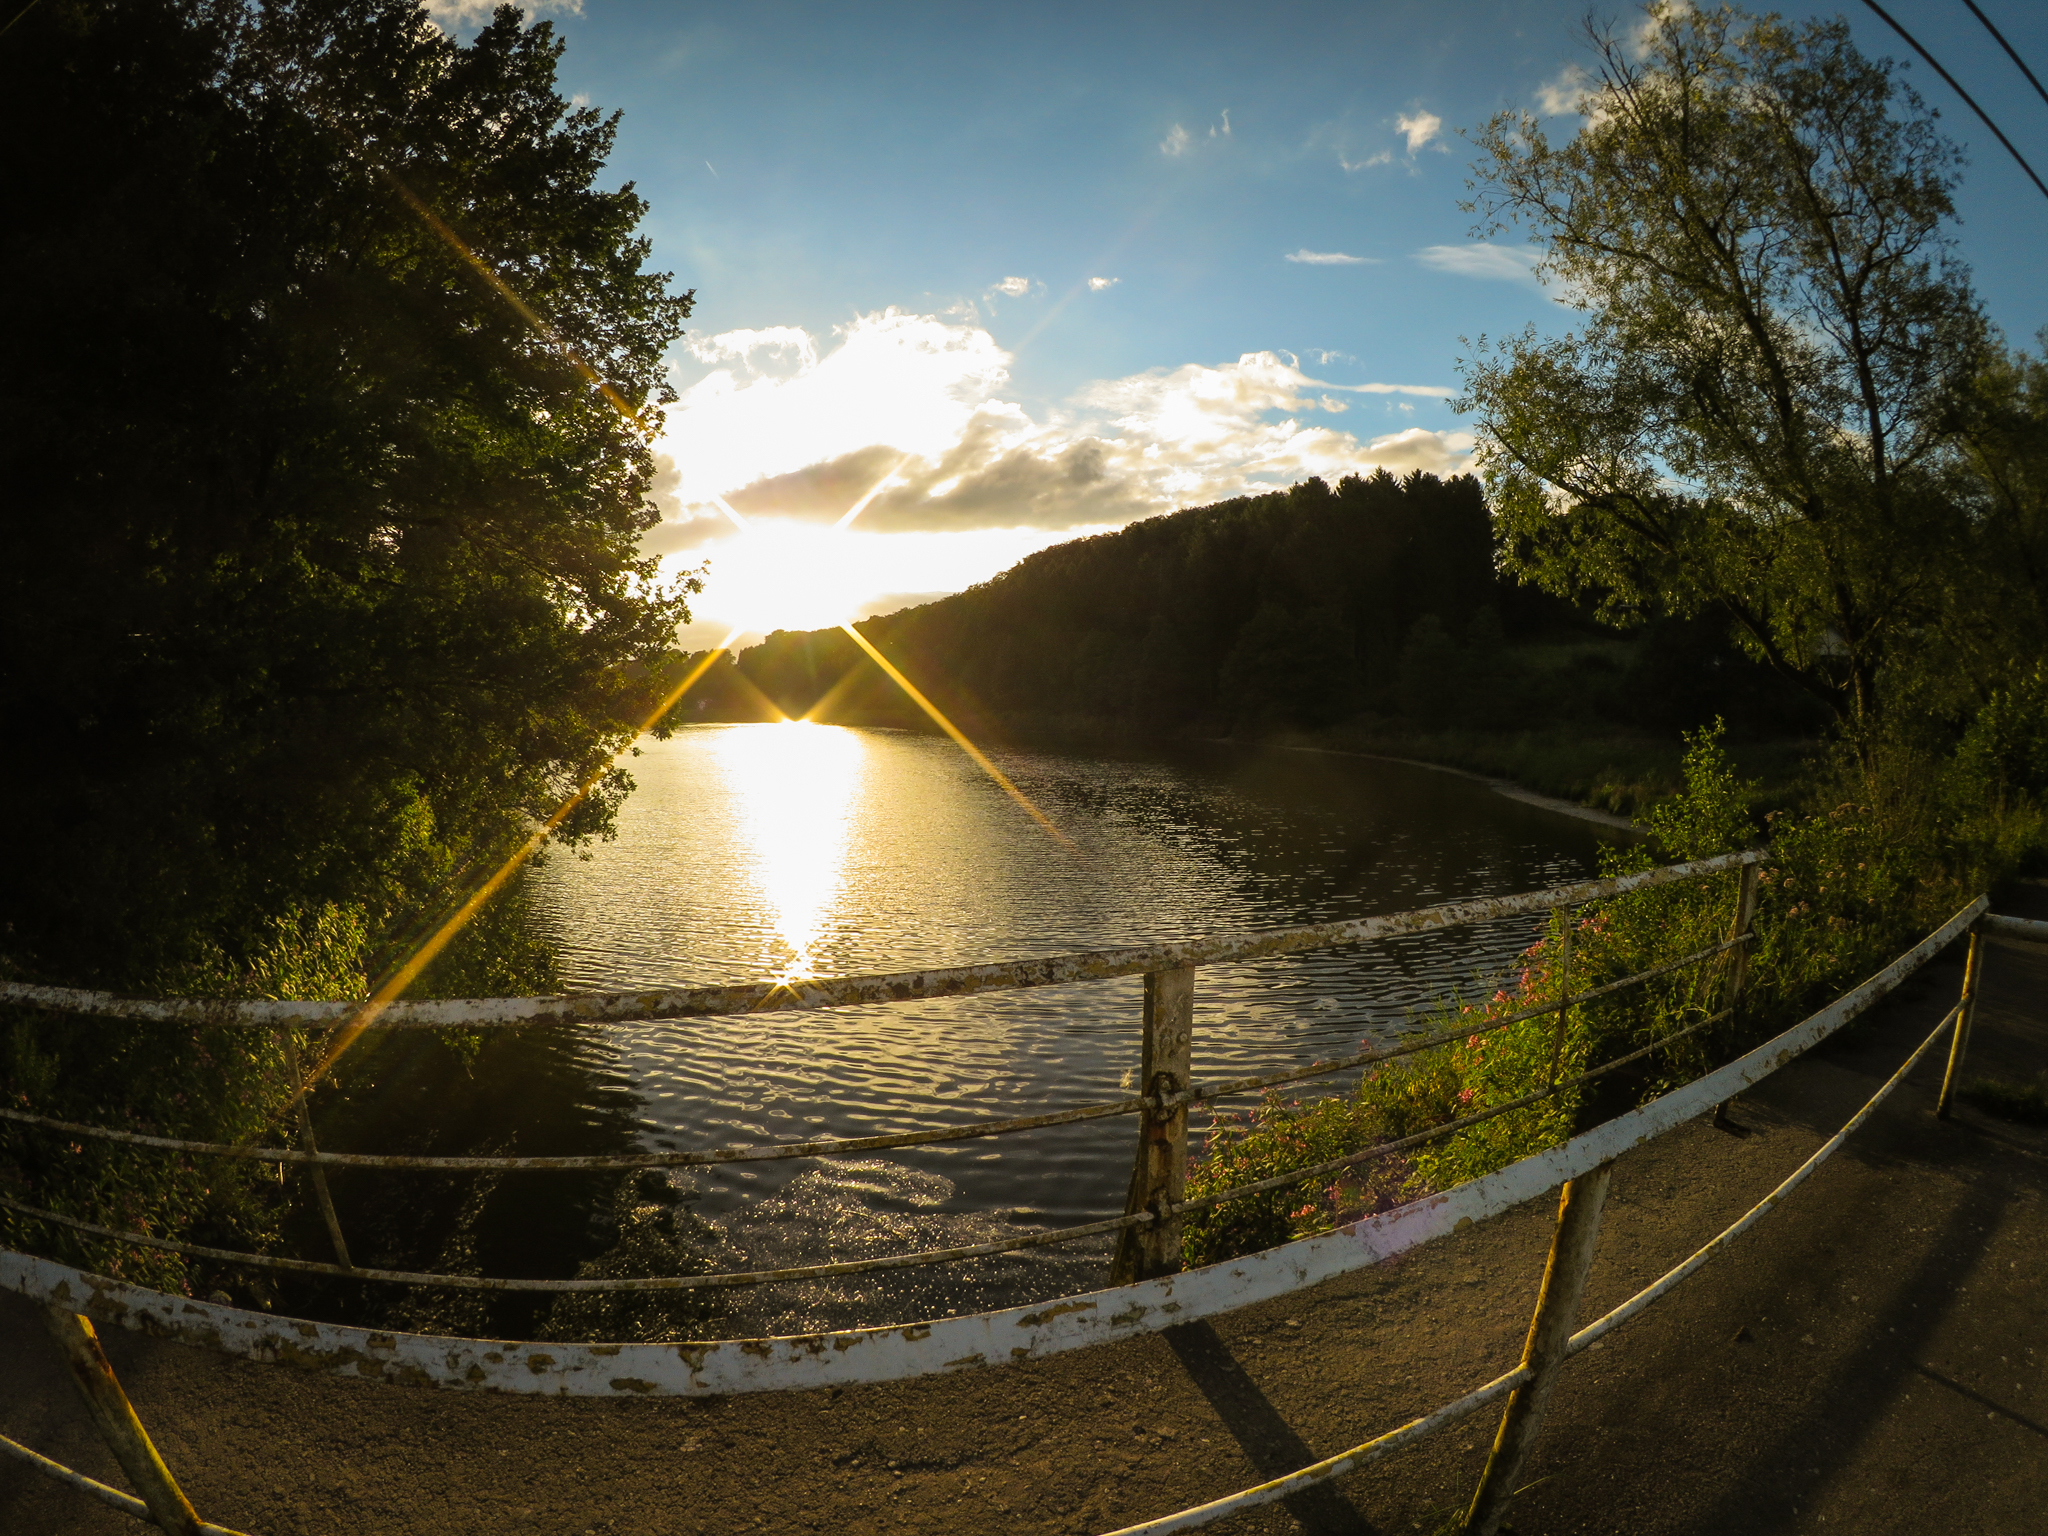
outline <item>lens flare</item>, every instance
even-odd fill
[[[812,957],[837,890],[848,839],[847,807],[858,779],[858,745],[852,758],[822,742],[851,740],[840,731],[803,739],[804,751],[752,758],[738,746],[728,777],[740,799],[757,855],[756,875],[791,958],[777,980],[794,981],[811,974]],[[618,761],[616,755],[588,777],[490,876],[472,888],[433,933],[381,981],[331,1038],[318,1062],[284,1107],[289,1112],[421,974],[470,920],[539,849]],[[850,623],[840,628],[979,768],[1064,848],[1076,846],[931,700]],[[639,424],[640,418],[420,200],[392,176],[393,184],[431,226],[477,269],[524,319],[561,351],[622,415]],[[754,621],[734,628],[665,696],[634,733],[642,735],[686,695]],[[828,542],[849,526],[896,477],[901,460],[821,535]],[[758,540],[764,532],[716,494],[710,498],[746,541]],[[827,730],[808,719],[784,724],[810,732]],[[811,560],[813,570],[830,571],[830,558]]]
[[[851,625],[841,625],[843,631],[861,647],[880,669],[1000,787],[1052,837],[1064,847],[1072,850],[1075,846],[1015,784],[1004,775],[969,738],[863,635]]]
[[[313,1071],[300,1083],[284,1109],[292,1110],[393,1001],[397,1000],[446,946],[519,868],[523,866],[609,773],[621,754],[616,754],[594,772],[484,880],[473,888],[446,919],[398,966],[390,972],[332,1036]],[[644,734],[679,702],[738,637],[739,631],[732,631],[718,647],[706,654],[640,723],[633,736]]]

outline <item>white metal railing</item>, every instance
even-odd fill
[[[1357,1468],[1507,1396],[1511,1406],[1467,1529],[1490,1530],[1539,1414],[1528,1407],[1562,1362],[1669,1291],[1786,1196],[1869,1115],[1943,1035],[1950,1031],[1951,1053],[1939,1111],[1946,1113],[1966,1044],[1980,967],[1977,931],[2020,942],[2048,942],[2048,925],[1987,916],[1981,898],[1876,975],[1807,1021],[1742,1057],[1631,1113],[1492,1175],[1331,1232],[1250,1257],[1183,1273],[1161,1273],[1091,1295],[902,1328],[857,1330],[798,1339],[717,1341],[698,1345],[547,1345],[544,1350],[500,1342],[400,1335],[287,1319],[160,1295],[24,1254],[0,1253],[0,1284],[45,1303],[69,1354],[81,1356],[80,1341],[64,1335],[65,1318],[91,1336],[82,1311],[261,1359],[286,1359],[388,1379],[578,1394],[717,1393],[894,1379],[935,1368],[1031,1358],[1223,1312],[1391,1256],[1564,1184],[1568,1192],[1545,1286],[1546,1302],[1563,1317],[1548,1357],[1534,1357],[1455,1402],[1342,1455],[1228,1498],[1128,1528],[1129,1533],[1187,1530]],[[1549,1277],[1590,1260],[1607,1173],[1615,1157],[1730,1098],[1841,1028],[1966,930],[1972,935],[1963,999],[1868,1105],[1772,1195],[1697,1254],[1601,1320],[1568,1335],[1578,1293]],[[67,1470],[10,1441],[0,1440],[1,1449],[171,1530],[220,1531],[184,1511],[160,1512],[161,1496],[137,1501]],[[1728,952],[1740,956],[1753,908],[1755,853],[1652,873],[1669,880],[1740,867],[1746,875],[1731,940],[1643,974],[1660,974]],[[1187,1104],[1263,1081],[1248,1079],[1202,1089],[1148,1082],[1153,1091],[1090,1113],[1139,1113],[1150,1127],[1184,1117]],[[1611,893],[1590,883],[1500,900],[1524,911],[1544,910]],[[1139,1210],[1089,1231],[1160,1227],[1196,1202],[1181,1202],[1179,1208]],[[804,1278],[847,1269],[814,1265],[810,1271],[763,1272],[758,1276],[652,1278],[706,1281]],[[1313,1168],[1223,1193],[1206,1204],[1296,1182],[1331,1170]],[[1148,974],[1147,1043],[1150,1058],[1163,1008]],[[124,1455],[124,1468],[147,1496],[153,1472]],[[294,1152],[271,1160],[325,1163],[352,1155]],[[897,1263],[1004,1250],[1001,1245],[892,1260]],[[1583,993],[1515,1015],[1518,1020],[1571,1005],[1591,994]],[[791,1148],[747,1149],[755,1155],[820,1156]],[[210,1145],[154,1137],[143,1145],[172,1141],[180,1150],[216,1150]],[[408,1283],[477,1279],[393,1274]],[[122,1428],[102,1422],[102,1430],[119,1454]],[[176,1487],[150,1449],[147,1456],[173,1493]],[[1568,1232],[1576,1191],[1579,1231]],[[1293,1076],[1341,1068],[1320,1063]],[[133,1438],[148,1442],[129,1410]],[[539,1158],[519,1161],[533,1166],[560,1166]],[[1485,908],[1499,903],[1460,903],[1455,908]],[[1507,914],[1486,910],[1463,921]],[[1499,1109],[1524,1107],[1544,1093]],[[1635,888],[1661,881],[1632,877]],[[366,1278],[365,1271],[322,1266]],[[807,1000],[789,1006],[835,1006]],[[737,1160],[709,1153],[707,1161]]]
[[[470,1028],[487,1008],[496,1026],[526,1025],[574,1013],[616,1022],[629,997],[658,1019],[733,1012],[743,1003],[780,1010],[837,1007],[883,995],[928,997],[1145,974],[1144,1092],[1099,1104],[906,1133],[750,1147],[569,1157],[436,1157],[320,1151],[312,1143],[310,1118],[300,1116],[301,1147],[226,1144],[124,1131],[0,1106],[0,1119],[59,1134],[184,1154],[306,1165],[339,1262],[242,1252],[111,1227],[0,1195],[0,1209],[104,1240],[263,1270],[400,1285],[489,1292],[613,1292],[710,1290],[815,1280],[986,1257],[1115,1234],[1121,1241],[1117,1279],[1138,1279],[1179,1270],[1182,1225],[1190,1212],[1294,1185],[1366,1161],[1391,1156],[1564,1093],[1726,1018],[1726,1009],[1637,1051],[1567,1078],[1552,1076],[1541,1089],[1406,1138],[1287,1174],[1188,1200],[1184,1191],[1187,1112],[1194,1104],[1393,1059],[1567,1009],[1731,953],[1741,955],[1754,909],[1756,852],[1748,851],[1628,875],[1340,923],[916,973],[649,993],[397,1004],[378,1012],[377,1027]],[[353,1263],[322,1174],[330,1166],[422,1171],[509,1172],[653,1168],[837,1156],[1019,1132],[1125,1114],[1140,1116],[1139,1169],[1125,1213],[1101,1220],[979,1244],[825,1264],[696,1275],[574,1279],[475,1276],[377,1268]],[[1189,1082],[1194,964],[1230,963],[1555,909],[1733,870],[1742,872],[1731,938],[1624,978],[1477,1024],[1297,1068],[1208,1084]],[[123,1019],[279,1029],[277,1012],[316,1005],[272,1001],[154,1000],[13,984],[0,998]],[[321,1003],[320,1028],[347,1029],[357,1004]]]

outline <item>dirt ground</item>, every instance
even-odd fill
[[[1555,1212],[1551,1198],[1379,1267],[1207,1323],[1024,1365],[876,1387],[711,1400],[581,1401],[445,1393],[300,1374],[107,1330],[108,1350],[142,1417],[203,1517],[258,1536],[364,1531],[407,1536],[516,1532],[657,1536],[765,1532],[1096,1533],[1213,1498],[1367,1440],[1509,1368],[1518,1356]],[[1932,1118],[1938,1055],[1812,1181],[1703,1273],[1567,1369],[1510,1523],[1521,1536],[1591,1533],[2032,1533],[2048,1531],[2048,1135],[1963,1110],[1946,1125]],[[1619,1163],[1584,1316],[1605,1311],[1724,1227],[1830,1136],[1939,1019],[1957,994],[1961,967],[1953,957],[1931,966],[1894,1001],[1739,1102],[1736,1134],[1694,1122]],[[1468,1498],[1496,1422],[1490,1411],[1338,1484],[1212,1527],[1226,1533],[1436,1533]],[[0,1432],[119,1487],[30,1306],[0,1302]],[[2029,1078],[2048,1063],[2048,957],[1992,950],[1971,1068]],[[0,1532],[85,1536],[141,1529],[123,1516],[10,1460],[0,1463]],[[2000,909],[2048,918],[2048,890],[2028,888]]]

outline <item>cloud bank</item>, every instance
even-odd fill
[[[1415,259],[1426,266],[1467,277],[1537,284],[1532,268],[1536,253],[1528,247],[1477,243],[1463,246],[1440,245],[1425,247],[1415,253]]]
[[[1316,265],[1335,265],[1376,264],[1376,259],[1339,252],[1317,252],[1303,248],[1284,255],[1283,259],[1292,263]]]
[[[887,476],[857,526],[872,532],[1068,529],[1117,525],[1162,511],[1285,486],[1312,474],[1331,479],[1372,468],[1459,473],[1469,460],[1470,435],[1415,427],[1381,436],[1356,435],[1327,421],[1347,409],[1342,393],[1447,398],[1451,390],[1433,385],[1324,384],[1273,352],[1247,353],[1231,363],[1163,369],[1095,383],[1040,420],[1001,396],[1011,358],[977,325],[890,310],[860,317],[837,330],[829,346],[786,327],[716,336],[692,345],[693,355],[740,365],[715,368],[671,407],[662,451],[674,466],[657,497],[682,525],[662,530],[652,547],[683,549],[720,536],[725,525],[709,499],[716,493],[745,515],[831,523]],[[763,356],[781,360],[779,370],[753,370]]]

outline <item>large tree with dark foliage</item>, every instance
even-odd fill
[[[1846,730],[1866,746],[1948,638],[1985,563],[1967,461],[1969,399],[1997,351],[1951,242],[1959,155],[1888,62],[1862,57],[1841,18],[1795,24],[1738,10],[1651,6],[1637,40],[1595,30],[1596,68],[1580,131],[1559,143],[1528,113],[1503,112],[1479,133],[1478,204],[1489,231],[1516,225],[1537,240],[1541,272],[1587,317],[1576,332],[1551,338],[1530,331],[1468,364],[1469,405],[1479,417],[1479,457],[1510,568],[1558,592],[1601,600],[1614,618],[1715,613],[1752,653],[1828,702]]]
[[[0,39],[0,104],[7,143],[0,276],[12,303],[0,341],[0,474],[9,549],[0,567],[0,715],[8,724],[0,780],[14,813],[0,958],[19,973],[146,986],[240,959],[267,932],[344,912],[374,936],[425,916],[469,867],[603,766],[632,733],[646,674],[685,615],[684,590],[660,588],[637,540],[651,521],[649,432],[668,397],[661,358],[691,307],[647,261],[635,191],[598,184],[617,121],[563,100],[554,81],[560,42],[507,7],[466,46],[442,34],[415,0],[44,0]],[[572,838],[602,830],[625,784],[615,777],[563,830]]]

